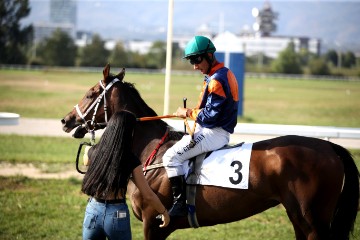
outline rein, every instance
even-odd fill
[[[173,115],[164,115],[162,116],[145,117],[137,118],[136,120],[141,122],[143,121],[147,121],[158,120],[166,118],[174,118],[179,116]],[[196,125],[196,121],[194,121],[194,125],[192,129],[189,126],[188,122],[186,118],[184,118],[184,123],[190,135],[193,139],[193,135],[195,130]]]

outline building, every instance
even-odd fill
[[[77,12],[77,7],[76,0],[51,0],[50,3],[50,19],[52,23],[65,24],[71,24],[75,27],[76,26]]]
[[[41,22],[33,24],[34,30],[34,42],[37,43],[51,36],[53,32],[59,29],[64,32],[65,32],[71,37],[75,39],[77,11],[76,0],[50,0],[50,22]]]
[[[306,37],[290,37],[280,36],[262,37],[253,35],[251,36],[238,36],[232,33],[228,32],[224,32],[217,35],[213,38],[213,42],[217,48],[222,51],[239,52],[243,52],[247,56],[255,56],[261,54],[273,58],[277,58],[280,52],[282,52],[288,46],[290,42],[294,43],[296,52],[305,51],[318,55],[320,54],[320,50],[321,42],[319,39],[313,39]]]
[[[61,29],[62,31],[67,33],[68,35],[73,36],[74,34],[74,30],[73,25],[69,24],[62,24],[44,23],[35,23],[34,26],[34,38],[36,43],[40,42],[42,40],[50,37],[53,33],[55,31],[58,29]]]

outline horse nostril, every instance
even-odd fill
[[[65,119],[61,119],[61,123],[64,124],[66,123]]]

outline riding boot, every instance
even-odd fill
[[[180,175],[182,176],[177,176],[169,178],[172,187],[173,197],[173,205],[171,209],[169,211],[169,215],[172,216],[187,216],[186,197],[186,190],[184,175]]]

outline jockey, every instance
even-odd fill
[[[220,148],[229,143],[230,134],[234,132],[234,128],[237,123],[238,97],[238,88],[237,81],[232,71],[216,60],[214,52],[217,50],[211,40],[203,36],[196,36],[188,42],[184,51],[184,58],[189,61],[194,66],[194,70],[200,70],[205,76],[202,89],[197,106],[193,109],[180,107],[176,111],[175,115],[183,118],[187,117],[195,121],[196,125],[193,138],[189,135],[184,135],[182,139],[166,151],[163,157],[163,162],[172,187],[173,195],[173,206],[169,211],[170,216],[187,216],[186,204],[184,172],[182,166],[183,162],[205,152],[212,151]]]

